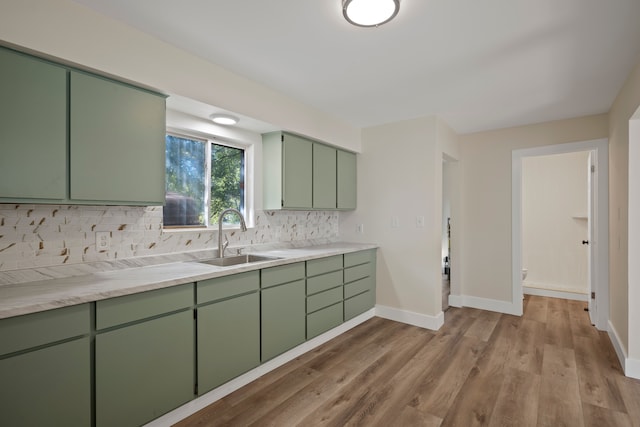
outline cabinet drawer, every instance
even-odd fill
[[[305,263],[303,262],[298,263],[268,268],[261,270],[261,287],[264,288],[294,281],[305,278]]]
[[[372,264],[363,264],[353,267],[345,268],[344,273],[344,282],[347,283],[367,277],[372,275]]]
[[[197,283],[197,303],[199,304],[218,300],[258,290],[260,285],[259,270],[242,273],[201,281]]]
[[[375,254],[376,254],[375,250],[367,250],[363,251],[355,252],[344,254],[344,266],[347,267],[353,266],[366,263],[370,263],[375,261]]]
[[[307,281],[307,295],[313,294],[342,285],[343,281],[343,274],[341,270],[306,279]]]
[[[369,276],[350,283],[344,284],[344,297],[345,299],[359,294],[368,290],[372,289],[371,283],[372,285],[373,278]]]
[[[33,347],[50,343],[80,335],[88,334],[90,329],[90,315],[89,304],[77,305],[0,320],[0,355],[11,353]]]
[[[307,297],[306,304],[306,312],[309,313],[316,311],[320,309],[336,303],[342,301],[343,295],[342,287],[341,286]]]
[[[189,307],[193,304],[193,284],[176,286],[120,297],[99,301],[96,304],[96,329],[102,329],[155,316]]]
[[[341,270],[343,267],[343,258],[341,254],[334,256],[323,258],[307,261],[307,276],[313,276],[334,271]]]
[[[361,314],[370,309],[374,306],[373,299],[371,291],[367,291],[354,297],[344,300],[344,319],[345,321],[357,316],[357,315]]]
[[[307,339],[310,339],[330,329],[340,325],[343,321],[343,303],[341,302],[334,305],[330,306],[311,314],[307,315]]]

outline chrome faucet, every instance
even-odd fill
[[[224,217],[227,213],[233,212],[237,214],[240,220],[241,231],[246,232],[247,230],[245,220],[241,212],[233,208],[229,208],[222,211],[219,216],[218,223],[218,258],[224,258],[224,252],[229,243],[225,237],[225,242],[223,245],[222,234],[222,224]]]

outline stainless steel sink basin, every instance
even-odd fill
[[[216,258],[208,260],[200,261],[200,263],[203,263],[221,267],[252,263],[256,262],[276,260],[281,258],[275,257],[264,256],[248,254],[242,254],[244,255],[228,256],[221,258]]]

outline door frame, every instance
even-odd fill
[[[596,171],[592,176],[592,183],[595,202],[594,206],[595,216],[593,225],[594,233],[590,247],[593,255],[592,260],[592,270],[595,274],[591,278],[596,294],[597,308],[595,327],[600,330],[608,330],[609,308],[609,204],[608,189],[609,185],[608,158],[608,139],[598,139],[578,142],[543,146],[512,151],[512,304],[515,312],[521,315],[523,311],[522,306],[522,215],[522,159],[527,157],[589,151],[593,152]]]

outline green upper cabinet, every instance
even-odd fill
[[[276,132],[264,135],[263,142],[264,201],[264,209],[312,209],[312,203],[313,177],[312,173],[313,161],[313,142],[301,137],[280,132]]]
[[[301,137],[282,132],[263,134],[264,209],[270,210],[283,209],[317,210],[356,209],[356,154],[345,151]]]
[[[0,47],[0,203],[34,203],[122,205],[156,205],[164,203],[165,181],[165,100],[164,96],[18,52]]]
[[[356,209],[357,203],[357,163],[356,154],[354,153],[338,150],[337,153],[337,208],[347,210],[352,209]]]
[[[163,204],[165,195],[165,142],[165,98],[140,89],[80,72],[72,71],[70,81],[70,199],[85,201],[103,201],[150,204]]]
[[[337,207],[336,202],[336,186],[337,176],[336,149],[322,144],[314,143],[313,146],[313,209],[334,209]]]
[[[48,199],[59,202],[66,197],[67,119],[67,72],[64,68],[18,53],[0,47],[0,198]]]

